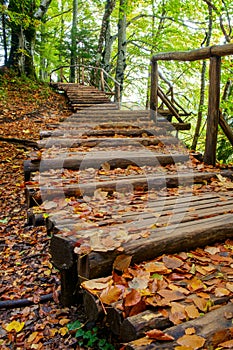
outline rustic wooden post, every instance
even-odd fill
[[[100,71],[101,87],[101,90],[104,91],[105,89],[104,77],[104,73],[102,69]]]
[[[214,57],[210,57],[209,80],[209,92],[208,107],[207,126],[205,147],[204,162],[207,164],[215,166],[216,160],[217,137],[219,120],[219,114],[220,92],[220,87],[221,65],[221,57],[217,56],[212,56]]]
[[[150,99],[150,103],[151,119],[153,119],[156,123],[157,118],[158,104],[158,64],[157,60],[155,60],[151,62],[151,84]]]

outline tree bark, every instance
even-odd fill
[[[70,62],[71,66],[70,71],[70,82],[73,83],[75,82],[76,76],[76,69],[75,64],[76,66],[77,52],[77,25],[78,7],[78,0],[73,0],[73,17],[72,21],[71,38],[71,51]]]
[[[120,0],[119,14],[118,27],[118,49],[117,60],[116,73],[115,78],[116,80],[119,84],[117,84],[115,90],[116,90],[115,101],[117,101],[118,103],[119,96],[121,101],[122,97],[124,78],[124,74],[126,67],[126,52],[127,47],[126,32],[127,25],[126,18],[126,10],[128,2],[128,0]],[[120,83],[120,96],[117,93]]]
[[[8,60],[6,66],[12,68],[21,75],[24,74],[33,78],[37,77],[36,76],[35,69],[33,60],[35,40],[36,38],[36,28],[34,20],[41,20],[45,14],[52,0],[42,0],[37,10],[34,0],[28,0],[26,4],[18,3],[13,0],[10,0],[8,8],[13,13],[17,15],[23,14],[31,19],[29,25],[25,28],[22,24],[18,24],[16,21],[12,20],[8,23],[11,29],[11,48]]]
[[[205,78],[207,65],[205,60],[202,64],[201,79],[200,98],[199,104],[198,111],[197,121],[194,135],[192,144],[191,149],[195,151],[197,146],[198,138],[199,138],[202,120],[203,114],[203,110],[205,99]],[[212,15],[212,9],[209,5],[209,20],[208,33],[206,39],[206,46],[208,47],[210,44],[210,40],[212,32],[212,20],[213,22]]]

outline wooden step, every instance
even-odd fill
[[[59,178],[58,180],[58,185],[51,185],[48,178],[48,185],[27,185],[25,190],[26,202],[28,208],[42,203],[41,192],[46,199],[47,200],[52,200],[62,195],[66,197],[80,197],[94,195],[94,193],[98,188],[106,192],[111,193],[117,191],[123,192],[132,191],[147,191],[153,189],[158,190],[162,188],[167,188],[181,186],[189,186],[195,183],[203,183],[215,177],[216,173],[191,173],[173,174],[164,174],[164,176],[158,175],[136,176],[128,176],[124,178],[112,180],[88,183],[70,184],[68,179],[67,182],[63,181],[63,184],[59,186]],[[54,183],[55,179],[52,179],[52,183]],[[145,214],[145,216],[150,216],[150,214]]]
[[[41,149],[45,148],[56,147],[63,148],[61,147],[68,148],[75,148],[81,146],[94,147],[100,144],[107,146],[119,146],[134,145],[138,143],[142,144],[144,146],[164,144],[166,145],[177,144],[181,141],[174,137],[161,137],[159,138],[155,136],[147,137],[136,137],[132,138],[128,137],[122,138],[103,138],[105,139],[99,138],[74,138],[76,137],[70,138],[63,137],[57,138],[51,138],[48,140],[41,140],[37,142],[37,147]]]
[[[62,169],[62,168],[78,170],[79,169],[94,168],[99,169],[104,163],[108,162],[111,168],[126,168],[130,165],[135,165],[142,166],[147,165],[154,166],[171,164],[180,163],[186,162],[190,157],[186,154],[157,154],[155,153],[142,151],[134,152],[120,151],[112,152],[97,151],[99,152],[81,153],[65,158],[62,157],[49,159],[35,160],[32,161],[28,160],[24,162],[24,167],[25,181],[29,181],[31,173],[38,171],[42,172],[51,169]]]
[[[232,193],[225,197],[215,194],[216,202],[222,204],[217,206],[213,202],[209,204],[205,202],[200,206],[198,206],[198,201],[205,200],[205,195],[195,196],[195,211],[193,207],[192,197],[187,196],[185,206],[175,207],[179,203],[185,203],[184,198],[174,197],[166,200],[176,200],[177,202],[174,206],[174,215],[171,217],[169,206],[164,209],[167,213],[167,225],[163,220],[163,227],[158,226],[159,222],[157,213],[154,219],[149,218],[145,219],[139,215],[138,220],[127,223],[123,223],[115,225],[92,228],[88,229],[88,225],[83,221],[73,219],[73,224],[65,223],[62,227],[59,222],[55,223],[54,232],[51,242],[51,249],[53,261],[56,267],[69,275],[69,269],[73,270],[73,265],[79,266],[78,275],[87,278],[96,278],[111,274],[112,265],[117,255],[123,253],[132,256],[132,262],[135,263],[152,259],[165,253],[167,254],[199,247],[232,237],[233,231],[233,217],[231,213],[232,203]],[[83,257],[74,253],[74,246],[80,241],[87,245],[91,244],[92,251]],[[117,238],[113,247],[107,247],[101,243],[107,236],[118,235],[119,245],[117,243]],[[138,235],[136,239],[130,238],[131,235]],[[69,285],[70,291],[77,286]],[[157,207],[161,214],[161,204]],[[122,237],[119,232],[125,232]],[[188,206],[188,199],[190,202]]]

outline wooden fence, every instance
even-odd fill
[[[216,161],[217,136],[218,132],[218,125],[219,123],[231,143],[233,146],[233,134],[231,129],[225,121],[220,112],[220,90],[221,68],[221,57],[231,55],[233,54],[233,44],[227,44],[225,45],[219,45],[183,52],[174,52],[160,53],[153,56],[151,60],[151,88],[150,107],[156,116],[158,109],[158,97],[160,97],[160,91],[158,83],[158,61],[169,61],[173,60],[180,61],[193,61],[206,59],[210,59],[209,76],[209,84],[208,107],[207,123],[205,147],[204,160],[206,164],[215,165]]]

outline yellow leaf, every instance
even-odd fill
[[[53,329],[50,329],[50,336],[52,337],[56,336],[54,335],[59,331],[55,328],[51,328]]]
[[[48,269],[44,271],[44,275],[49,276],[51,275],[51,270]]]
[[[59,333],[63,336],[65,336],[68,332],[68,328],[67,327],[63,327],[59,329]]]
[[[59,321],[59,324],[63,326],[68,323],[70,322],[70,320],[66,318],[62,319]]]
[[[5,328],[7,332],[12,332],[10,331],[14,330],[18,333],[22,330],[25,324],[26,323],[22,322],[20,323],[19,321],[15,321],[15,320],[10,323],[8,324],[7,325]]]
[[[27,340],[28,343],[32,343],[34,341],[38,334],[38,332],[35,332],[31,333]]]

